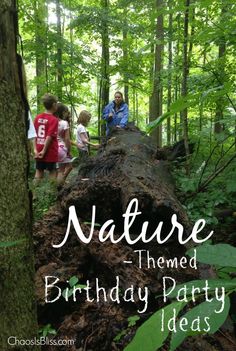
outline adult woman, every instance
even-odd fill
[[[119,128],[123,128],[127,125],[129,114],[128,105],[124,102],[123,95],[120,91],[117,91],[114,96],[114,100],[105,107],[104,109],[102,118],[106,121],[106,133],[108,136],[110,132],[113,127]]]

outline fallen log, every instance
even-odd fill
[[[126,130],[115,130],[106,144],[95,157],[89,159],[80,166],[77,177],[60,191],[57,204],[42,220],[35,224],[34,233],[37,272],[36,276],[37,296],[39,307],[40,322],[49,321],[58,330],[58,335],[62,338],[72,337],[77,339],[75,350],[89,349],[95,351],[122,350],[133,334],[134,329],[127,331],[127,337],[115,344],[114,339],[123,329],[127,328],[127,318],[145,308],[139,297],[139,288],[144,292],[147,286],[149,303],[141,315],[141,322],[164,304],[155,297],[162,293],[162,276],[172,275],[177,283],[198,278],[198,272],[188,267],[183,271],[180,267],[148,267],[147,260],[142,258],[142,269],[140,269],[140,262],[135,250],[146,250],[151,256],[167,258],[184,256],[185,246],[180,244],[175,234],[163,246],[154,241],[145,243],[139,241],[132,245],[123,240],[115,244],[109,240],[102,242],[98,239],[101,226],[110,219],[114,220],[115,229],[114,238],[118,237],[124,230],[124,214],[129,204],[135,198],[139,200],[138,214],[130,227],[130,236],[135,240],[142,230],[144,222],[148,222],[147,232],[150,237],[156,229],[158,223],[163,222],[163,235],[167,235],[172,228],[171,218],[175,214],[188,235],[191,226],[184,209],[174,193],[174,184],[168,168],[168,162],[156,160],[156,149],[149,138],[134,127]],[[44,276],[58,276],[57,290],[66,290],[70,276],[77,276],[80,284],[87,284],[93,293],[89,298],[96,298],[97,279],[107,293],[107,301],[90,301],[79,292],[77,301],[69,298],[67,303],[62,295],[56,302],[56,307],[45,302]],[[99,228],[94,229],[92,241],[87,245],[77,238],[76,228],[72,228],[65,244],[58,249],[51,246],[61,243],[65,235],[70,207],[74,205],[78,218],[81,230],[87,238],[90,232],[92,207],[96,205],[96,221]],[[119,279],[119,298],[112,295],[116,289],[117,276]],[[57,292],[52,289],[48,292],[48,299],[54,299]],[[133,295],[129,300],[123,296],[132,290]]]
[[[136,218],[131,231],[135,234],[140,232],[143,222],[148,221],[150,234],[155,230],[158,222],[163,221],[163,232],[168,233],[171,228],[170,217],[176,213],[179,222],[184,226],[187,233],[190,227],[190,224],[183,208],[174,193],[174,185],[170,174],[168,170],[168,163],[156,160],[156,149],[149,138],[134,127],[132,130],[116,130],[108,141],[105,148],[95,157],[90,159],[85,164],[81,166],[78,176],[74,182],[66,187],[60,194],[60,203],[64,211],[67,212],[69,207],[75,205],[78,215],[85,219],[91,218],[91,208],[95,203],[97,210],[97,214],[96,221],[103,223],[112,217],[118,228],[123,226],[123,216],[128,205],[133,198],[137,198],[139,202],[139,211],[143,213]]]

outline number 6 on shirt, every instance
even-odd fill
[[[43,138],[45,137],[45,125],[40,125],[38,129],[38,137]]]

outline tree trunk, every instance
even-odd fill
[[[168,39],[168,84],[167,103],[167,111],[170,111],[170,106],[172,102],[172,70],[173,62],[172,64],[173,59],[172,46],[173,23],[173,16],[171,10],[171,0],[169,0],[168,3],[168,7],[170,12],[169,17]],[[171,119],[169,116],[167,119],[167,145],[170,145],[171,141]]]
[[[155,62],[153,82],[153,90],[151,98],[150,121],[157,119],[162,113],[162,94],[163,90],[162,88],[161,73],[163,65],[163,52],[164,48],[163,39],[164,34],[163,30],[163,15],[159,14],[157,17],[156,28],[156,38],[157,42],[155,48]],[[159,147],[162,143],[162,127],[159,125],[156,130],[152,133],[152,137]],[[163,0],[156,0],[156,9],[161,10],[163,6]]]
[[[226,40],[224,36],[224,34],[223,33],[219,39],[218,54],[218,71],[216,72],[218,85],[219,85],[223,86],[226,80],[225,77],[225,66],[226,44]],[[214,132],[218,134],[219,133],[223,131],[224,127],[223,121],[225,104],[225,98],[222,96],[216,101],[215,119]],[[222,26],[224,26],[224,21],[226,18],[225,14],[226,14],[228,9],[226,5],[222,2],[221,19],[220,23],[221,21]]]
[[[109,0],[101,0],[101,5],[103,10],[102,29],[101,35],[102,39],[102,48],[101,69],[101,73],[100,94],[100,104],[101,110],[100,108],[101,113],[104,108],[109,102],[110,79],[109,68],[110,61],[109,44],[109,32],[108,27],[107,18],[109,15]],[[105,130],[105,128],[102,128],[102,133],[104,136]]]
[[[128,35],[127,22],[126,17],[125,18],[123,33],[123,57],[124,65],[123,63],[124,73],[123,72],[124,80],[124,97],[125,101],[129,106],[129,77],[127,73],[128,68]],[[126,15],[126,13],[124,13],[124,16],[127,16]],[[127,12],[127,9],[124,10]]]
[[[190,0],[186,0],[185,6],[186,6],[184,22],[184,33],[183,54],[183,67],[182,88],[182,96],[184,99],[187,95],[188,93],[187,78],[188,80],[189,70],[188,49],[188,41],[189,35],[188,37],[189,17],[189,12]],[[188,159],[189,154],[188,133],[188,111],[186,107],[182,112],[182,116],[183,134],[186,152],[187,157]],[[188,165],[188,161],[187,159],[186,165],[186,169],[187,175],[189,172]]]
[[[62,94],[63,78],[62,57],[62,49],[63,51],[62,44],[63,44],[62,39],[62,34],[61,17],[61,13],[60,0],[56,0],[56,5],[57,25],[57,81],[58,83],[57,88],[57,92],[58,98],[61,102],[62,98]]]
[[[34,3],[35,30],[35,48],[36,68],[37,86],[36,84],[37,98],[37,112],[41,111],[41,98],[46,91],[45,89],[46,71],[46,55],[47,47],[46,43],[47,41],[46,35],[47,29],[45,22],[47,17],[47,8],[45,4],[41,1],[36,0]]]
[[[30,339],[37,335],[36,308],[34,301],[34,268],[31,229],[31,214],[29,194],[27,183],[28,162],[27,147],[27,129],[28,111],[26,111],[26,99],[23,88],[21,71],[22,67],[16,54],[17,23],[15,15],[16,11],[15,0],[5,0],[0,8],[0,26],[1,30],[0,51],[0,100],[1,112],[0,116],[1,122],[1,155],[0,173],[1,193],[0,207],[1,221],[0,238],[1,244],[8,242],[22,241],[12,246],[4,248],[0,247],[1,272],[0,277],[0,304],[1,308],[0,321],[0,350],[5,351],[13,349],[6,341],[11,336],[15,336],[19,339]],[[27,350],[38,350],[37,346],[28,346]]]

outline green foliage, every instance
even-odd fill
[[[206,284],[206,280],[198,280],[192,281],[178,285],[171,292],[170,288],[167,292],[170,299],[177,298],[178,301],[173,302],[156,312],[145,322],[138,329],[133,339],[124,351],[136,351],[140,350],[151,351],[159,350],[169,335],[168,322],[173,316],[173,311],[175,309],[176,317],[181,314],[176,324],[176,328],[171,334],[170,348],[169,351],[174,351],[183,342],[186,337],[191,336],[206,334],[206,333],[213,334],[219,329],[226,319],[229,312],[230,306],[229,294],[236,291],[236,278],[231,278],[229,273],[225,279],[211,279],[207,280],[208,286],[208,292],[211,297],[211,301],[206,300],[201,303],[202,293]],[[200,262],[217,265],[218,272],[222,271],[230,273],[235,271],[236,253],[236,248],[223,244],[211,245],[208,243],[196,248],[197,254],[197,260]],[[224,300],[224,306],[218,299],[214,298],[213,293],[216,288],[224,288],[226,293]],[[193,297],[191,291],[193,286],[198,293],[193,302],[198,301],[197,305],[191,308],[189,305]],[[186,253],[191,257],[193,256],[193,248]],[[165,326],[162,325],[162,319],[163,313],[165,316]]]
[[[137,321],[140,320],[140,317],[136,315],[128,317],[128,327],[130,327],[135,326]]]
[[[149,133],[155,128],[159,125],[165,120],[169,117],[172,116],[177,113],[181,112],[185,109],[189,107],[194,106],[197,104],[199,96],[198,94],[190,94],[188,95],[180,98],[176,101],[170,106],[170,110],[159,117],[154,121],[148,124],[147,127],[147,132]]]
[[[133,326],[135,326],[137,321],[140,320],[140,317],[136,315],[128,317],[127,322],[128,320],[128,327],[120,332],[120,333],[116,335],[117,336],[113,339],[115,342],[119,342],[123,336],[125,336]]]
[[[0,242],[0,248],[6,248],[10,247],[17,246],[27,241],[25,240],[27,239],[22,239],[20,240],[14,241],[4,242]]]
[[[184,332],[180,327],[181,319],[178,321],[175,333],[172,333],[170,347],[169,351],[173,351],[183,342],[186,337],[195,335],[204,334],[205,322],[205,318],[208,318],[208,322],[210,326],[210,334],[213,334],[219,329],[226,319],[229,311],[230,305],[229,297],[227,295],[225,299],[224,310],[220,313],[216,313],[215,311],[219,310],[222,304],[214,298],[211,302],[206,301],[198,305],[187,312],[184,316],[188,321],[188,325]],[[197,326],[197,330],[193,331],[191,327],[196,319],[196,317],[199,318],[199,323]],[[201,332],[197,331],[201,329]]]
[[[212,265],[217,265],[225,267],[236,267],[236,248],[230,245],[226,244],[220,244],[212,245],[206,244],[197,248],[197,255],[198,261],[204,263]],[[193,255],[193,249],[190,249],[187,253],[188,255],[192,257]],[[236,278],[235,281],[236,283]]]
[[[52,324],[48,324],[39,329],[38,333],[40,334],[38,335],[45,337],[49,335],[56,335],[57,333],[57,331],[50,325]]]
[[[87,225],[91,225],[92,222],[90,221],[84,221],[83,223]],[[94,227],[101,227],[101,224],[97,223],[94,223]]]
[[[55,203],[57,195],[57,186],[55,181],[53,182],[48,179],[43,179],[37,184],[33,184],[31,185],[33,194],[33,206],[34,220],[36,221],[42,218],[43,216],[54,203]]]
[[[72,296],[75,289],[79,288],[82,289],[86,287],[86,285],[82,284],[78,284],[79,280],[78,277],[74,276],[72,276],[69,280],[69,288],[70,286],[69,290],[68,288],[63,290],[62,295],[62,296],[66,299]]]
[[[225,208],[236,209],[235,193],[236,189],[234,180],[236,175],[236,163],[234,159],[225,169],[224,167],[232,156],[233,158],[235,154],[234,148],[232,146],[233,137],[230,135],[225,137],[222,133],[219,136],[212,144],[210,152],[206,145],[209,134],[205,134],[203,133],[198,140],[194,139],[196,150],[191,159],[191,173],[187,177],[185,170],[181,167],[175,169],[174,172],[177,187],[182,197],[182,201],[187,212],[191,220],[195,221],[200,218],[204,218],[207,224],[215,225],[219,222],[216,216],[217,212],[217,209]],[[212,179],[206,187],[202,189],[200,188],[212,177]],[[222,172],[218,174],[214,179],[213,175],[222,167]]]
[[[154,351],[160,348],[163,344],[167,338],[169,334],[166,324],[161,331],[161,322],[162,310],[160,310],[155,313],[145,322],[143,324],[137,331],[134,338],[128,346],[123,351],[140,351],[145,349],[145,351]],[[166,322],[172,317],[173,309],[175,308],[178,314],[185,305],[185,303],[181,302],[174,302],[163,309],[166,315]]]

